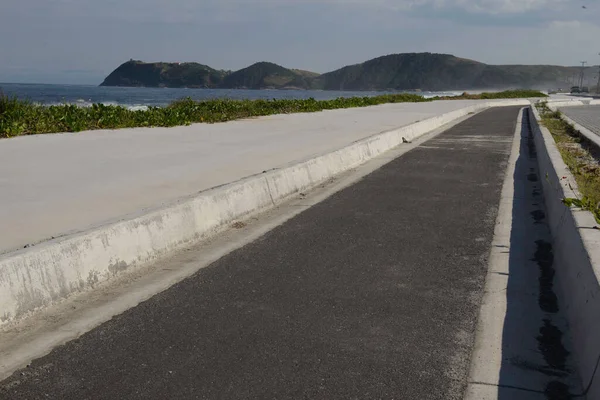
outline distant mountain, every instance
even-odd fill
[[[121,65],[106,78],[101,86],[188,87],[193,88],[240,88],[257,89],[274,88],[278,89],[287,88],[334,90],[452,90],[507,88],[553,88],[570,86],[574,76],[578,76],[581,68],[545,65],[491,65],[446,54],[418,53],[407,53],[383,56],[359,64],[347,66],[337,70],[320,75],[312,72],[286,68],[269,62],[260,62],[235,72],[219,70],[197,63],[147,63],[131,60]],[[585,74],[592,76],[594,71],[588,67]]]
[[[320,75],[321,74],[309,71],[297,69],[291,69],[292,71],[301,76],[308,78],[312,78],[316,77]]]
[[[499,88],[515,87],[524,88],[543,88],[566,84],[567,79],[573,77],[574,67],[528,65],[489,65],[475,61],[444,54],[418,53],[388,55],[321,75],[313,80],[313,88],[329,90],[382,90],[386,89],[407,90],[416,89],[437,91],[443,90]]]
[[[291,70],[273,63],[265,62],[259,62],[248,67],[232,73],[225,77],[221,86],[227,88],[245,88],[252,89],[275,88],[308,88],[310,85],[310,81],[314,76],[318,76],[318,74],[297,70]]]
[[[100,86],[122,86],[145,87],[178,87],[201,88],[215,88],[220,87],[227,72],[216,70],[208,66],[196,63],[145,63],[141,61],[130,60],[120,66],[109,75]]]
[[[370,60],[363,63],[344,67],[338,70],[324,74],[314,80],[313,87],[329,90],[364,90],[397,89],[403,90],[418,89],[429,89],[440,90],[452,88],[472,88],[471,76],[480,72],[486,65],[474,61],[460,59],[453,56],[440,54],[417,53],[415,54],[397,54],[385,56]]]

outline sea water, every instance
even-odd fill
[[[325,91],[303,90],[258,90],[161,88],[113,87],[103,87],[87,85],[26,84],[10,83],[0,83],[0,91],[11,97],[15,96],[20,99],[26,99],[33,102],[46,105],[71,104],[86,106],[96,103],[107,105],[118,105],[133,109],[144,109],[150,106],[165,106],[176,100],[189,97],[195,100],[203,100],[219,98],[242,99],[304,99],[313,98],[317,100],[327,100],[340,97],[373,96],[389,93],[402,93],[397,91],[393,92],[379,91]],[[461,91],[454,92],[421,92],[417,94],[427,97],[461,95]]]

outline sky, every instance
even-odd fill
[[[585,60],[591,65],[600,65],[600,0],[125,0],[0,0],[0,82],[87,84],[99,84],[112,70],[131,58],[146,61],[196,61],[218,69],[239,69],[260,61],[271,61],[289,68],[299,68],[322,73],[387,54],[410,52],[430,52],[450,54],[492,64],[541,64],[574,65]]]

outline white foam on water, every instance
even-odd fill
[[[50,106],[55,106],[74,105],[78,107],[91,107],[95,104],[101,104],[105,106],[120,106],[132,111],[146,111],[152,106],[157,106],[162,107],[168,105],[168,102],[152,104],[151,99],[137,99],[137,103],[131,103],[125,102],[121,103],[113,100],[100,102],[96,101],[92,101],[92,99],[79,98],[79,99],[72,101],[60,101],[41,103],[37,103],[35,104]],[[414,93],[427,99],[439,96],[447,96],[449,97],[460,96],[464,91],[452,91],[430,92],[424,92]],[[202,101],[208,99],[197,99],[197,101]],[[355,96],[358,94],[354,93],[352,94]]]
[[[45,103],[35,102],[34,104],[38,105],[51,106],[55,106],[74,105],[78,107],[87,108],[91,107],[95,104],[101,104],[105,106],[118,106],[123,107],[132,111],[145,111],[149,109],[149,106],[144,104],[134,104],[120,103],[112,101],[97,103],[83,99],[79,99],[73,102],[53,102]]]
[[[127,106],[125,107],[132,111],[144,111],[148,110],[149,107],[145,105],[130,105],[132,106]]]
[[[463,91],[449,91],[447,92],[431,92],[419,93],[425,98],[431,98],[440,96],[451,97],[455,97],[459,96],[463,94]]]

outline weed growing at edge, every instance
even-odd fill
[[[569,207],[573,206],[588,210],[593,214],[597,222],[600,224],[600,164],[582,144],[582,138],[579,132],[571,125],[562,120],[560,112],[551,110],[547,108],[547,104],[539,103],[538,108],[540,111],[542,119],[542,124],[547,127],[554,139],[565,163],[575,178],[582,197],[581,199],[571,198],[567,198],[563,199],[563,203]]]

